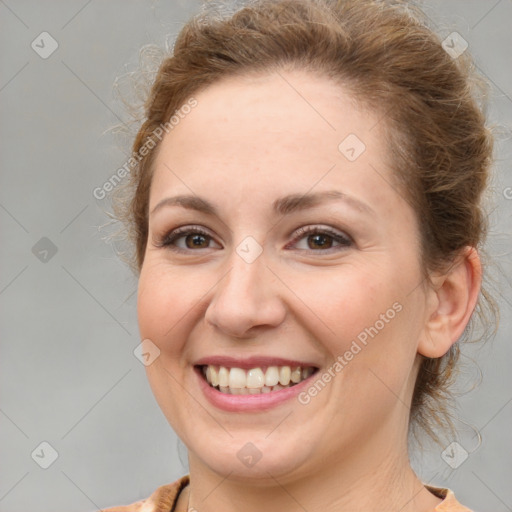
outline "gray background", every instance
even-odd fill
[[[157,486],[173,481],[187,472],[186,461],[179,453],[177,440],[156,403],[147,382],[143,365],[132,354],[139,342],[135,306],[136,279],[118,258],[98,227],[106,223],[107,202],[95,199],[92,193],[124,163],[129,147],[106,130],[128,118],[112,91],[115,78],[136,67],[139,48],[148,42],[164,46],[167,37],[172,41],[184,21],[201,7],[199,1],[74,0],[70,1],[0,0],[0,160],[1,164],[0,217],[2,237],[0,279],[1,337],[0,380],[0,512],[86,512],[147,497]],[[480,429],[483,439],[481,446],[462,421],[459,442],[470,453],[468,459],[454,470],[441,459],[442,448],[430,447],[413,461],[424,481],[454,489],[459,500],[478,511],[512,511],[512,393],[510,365],[511,297],[510,286],[502,275],[500,304],[503,316],[496,339],[480,349],[466,348],[468,367],[465,379],[471,381],[477,370],[469,358],[477,360],[484,376],[482,385],[460,399],[460,419]],[[433,1],[428,0],[424,7],[444,38],[456,29],[469,43],[469,49],[492,84],[491,122],[499,127],[490,248],[505,275],[511,275],[512,202],[503,191],[512,186],[510,129],[512,117],[512,0]],[[60,44],[51,56],[43,60],[30,44],[45,30]],[[59,455],[47,470],[37,464],[50,461],[51,450],[37,447],[46,440]],[[49,243],[49,239],[58,251],[53,255]]]

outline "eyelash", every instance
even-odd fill
[[[299,249],[302,251],[317,252],[324,253],[347,248],[353,245],[353,240],[348,236],[333,230],[327,227],[311,226],[298,228],[294,233],[294,238],[292,243],[299,241],[307,235],[309,236],[318,234],[327,235],[340,244],[340,246],[317,250],[313,249]],[[212,239],[214,238],[206,231],[198,226],[185,226],[175,229],[164,236],[160,242],[156,244],[158,247],[167,248],[175,252],[187,253],[195,249],[185,249],[174,246],[174,243],[179,239],[187,235],[199,234]]]

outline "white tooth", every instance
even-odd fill
[[[261,368],[252,368],[247,373],[247,380],[246,384],[247,388],[261,388],[265,383],[265,377]]]
[[[274,385],[272,389],[273,391],[277,391],[283,389],[284,389],[284,387],[278,384],[277,384],[275,385]]]
[[[218,373],[217,369],[213,366],[209,366],[208,368],[210,371],[211,385],[215,387],[219,384]]]
[[[219,369],[218,376],[218,382],[219,386],[224,387],[228,387],[229,385],[229,372],[226,368],[221,366]]]
[[[277,366],[269,366],[265,374],[265,385],[269,387],[276,385],[279,381],[279,370]]]
[[[220,391],[226,394],[230,394],[230,392],[229,387],[223,386],[219,386]]]
[[[290,379],[293,383],[297,383],[301,381],[301,368],[299,367],[297,367],[292,370]]]
[[[229,372],[229,388],[241,388],[246,386],[246,374],[244,370],[240,368],[231,368]]]
[[[291,368],[288,366],[282,366],[279,371],[279,383],[284,386],[288,385],[290,381],[291,372]]]
[[[237,394],[245,395],[249,394],[249,389],[246,387],[244,387],[239,389],[239,393]]]
[[[205,377],[206,377],[207,382],[211,384],[211,367],[209,366],[207,366],[206,371]]]
[[[263,393],[267,393],[271,392],[271,388],[267,386],[263,386],[261,389],[262,394]]]
[[[246,388],[248,389],[248,393],[251,394],[260,394],[261,388]]]

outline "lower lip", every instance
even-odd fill
[[[224,393],[210,386],[204,378],[201,369],[193,368],[199,380],[199,385],[202,391],[210,403],[219,408],[229,412],[254,411],[254,412],[267,410],[277,406],[295,397],[309,385],[311,379],[315,376],[317,371],[306,379],[295,385],[281,390],[251,395],[235,395]]]

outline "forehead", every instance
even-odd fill
[[[370,175],[382,185],[382,178],[369,166],[375,166],[380,173],[387,172],[389,154],[383,124],[376,113],[361,109],[351,95],[335,82],[308,72],[295,70],[225,78],[211,85],[194,95],[197,103],[163,139],[156,159],[152,195],[158,194],[160,186],[171,185],[186,190],[185,176],[188,183],[208,185],[212,191],[223,181],[245,181],[245,192],[255,186],[287,186],[308,190],[317,181],[332,185],[341,174],[368,188]],[[328,173],[335,167],[336,172]]]

